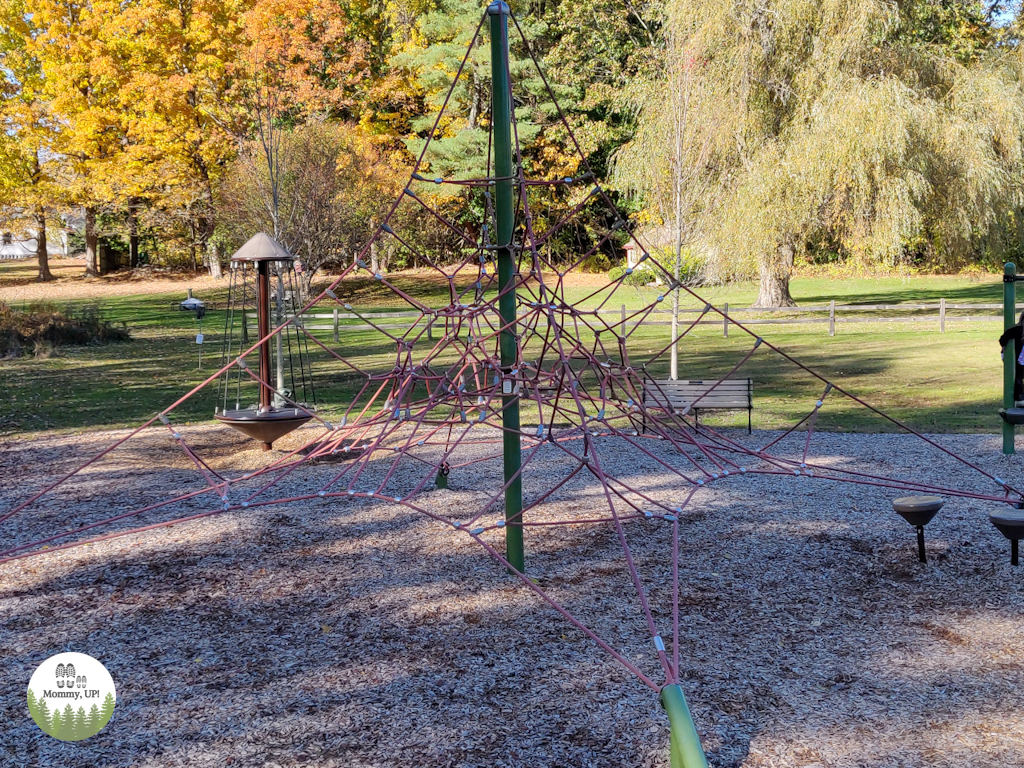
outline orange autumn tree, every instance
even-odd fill
[[[255,230],[265,230],[306,262],[306,282],[324,263],[340,260],[369,235],[380,201],[399,191],[391,160],[366,131],[352,121],[374,79],[363,25],[350,22],[346,5],[328,0],[257,0],[241,20],[245,34],[245,47],[235,63],[232,106],[244,108],[236,123],[240,153],[218,188],[222,238],[232,247],[241,243]]]
[[[330,0],[254,0],[252,7],[240,19],[245,35],[245,47],[236,65],[240,83],[241,102],[252,107],[252,87],[274,91],[274,99],[282,114],[287,114],[293,121],[312,116],[339,118],[352,117],[357,114],[361,95],[369,85],[371,77],[370,46],[364,35],[365,29],[349,20],[349,4]]]

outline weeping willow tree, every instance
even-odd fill
[[[639,109],[640,129],[633,144],[620,155],[620,176],[666,223],[679,219],[663,190],[681,180],[701,196],[674,228],[694,241],[718,278],[757,273],[761,281],[757,306],[792,305],[788,284],[795,259],[808,248],[825,243],[853,259],[894,264],[923,248],[937,262],[967,261],[984,240],[997,237],[1021,203],[1024,108],[1021,55],[1015,46],[961,45],[934,35],[922,41],[920,20],[945,4],[981,11],[979,3],[943,3],[932,0],[740,0],[726,5],[708,0],[669,0],[669,25],[681,38],[666,45],[664,75],[650,86]],[[684,158],[660,131],[673,120],[667,109],[680,85],[672,74],[680,58],[690,66],[692,82],[687,86],[702,110],[689,116],[686,128],[700,153]]]

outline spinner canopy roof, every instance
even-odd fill
[[[232,255],[231,262],[288,261],[293,261],[294,257],[279,243],[267,234],[261,232],[251,238]]]

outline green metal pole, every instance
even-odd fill
[[[708,768],[708,764],[694,723],[682,690],[678,684],[664,686],[661,692],[661,699],[670,721],[670,760],[671,768]]]
[[[507,392],[506,385],[517,363],[518,349],[516,325],[515,261],[512,246],[515,213],[514,208],[513,159],[511,117],[512,104],[508,68],[508,21],[510,10],[506,3],[496,0],[488,8],[491,42],[493,145],[494,161],[494,205],[496,221],[495,245],[497,249],[499,297],[499,311],[503,327],[499,341],[503,382],[503,453],[504,459],[506,534],[506,558],[515,569],[524,572],[523,530],[521,524],[522,503],[520,421],[518,391]]]
[[[1015,349],[1015,343],[1011,338],[1004,347],[1003,361],[1004,373],[1004,387],[1003,406],[1005,410],[1015,407],[1014,396],[1014,384],[1016,357],[1020,350]],[[1015,285],[1016,269],[1015,264],[1009,262],[1004,265],[1004,330],[1012,327],[1015,323]],[[1004,421],[1002,426],[1003,434],[1003,454],[1011,454],[1015,453],[1014,442],[1014,425]]]

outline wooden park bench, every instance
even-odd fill
[[[645,386],[643,394],[645,408],[654,407],[678,413],[693,412],[695,423],[699,429],[699,412],[705,410],[746,410],[748,414],[748,433],[752,432],[752,407],[753,383],[751,379],[699,380],[680,379],[676,380],[652,380]]]

